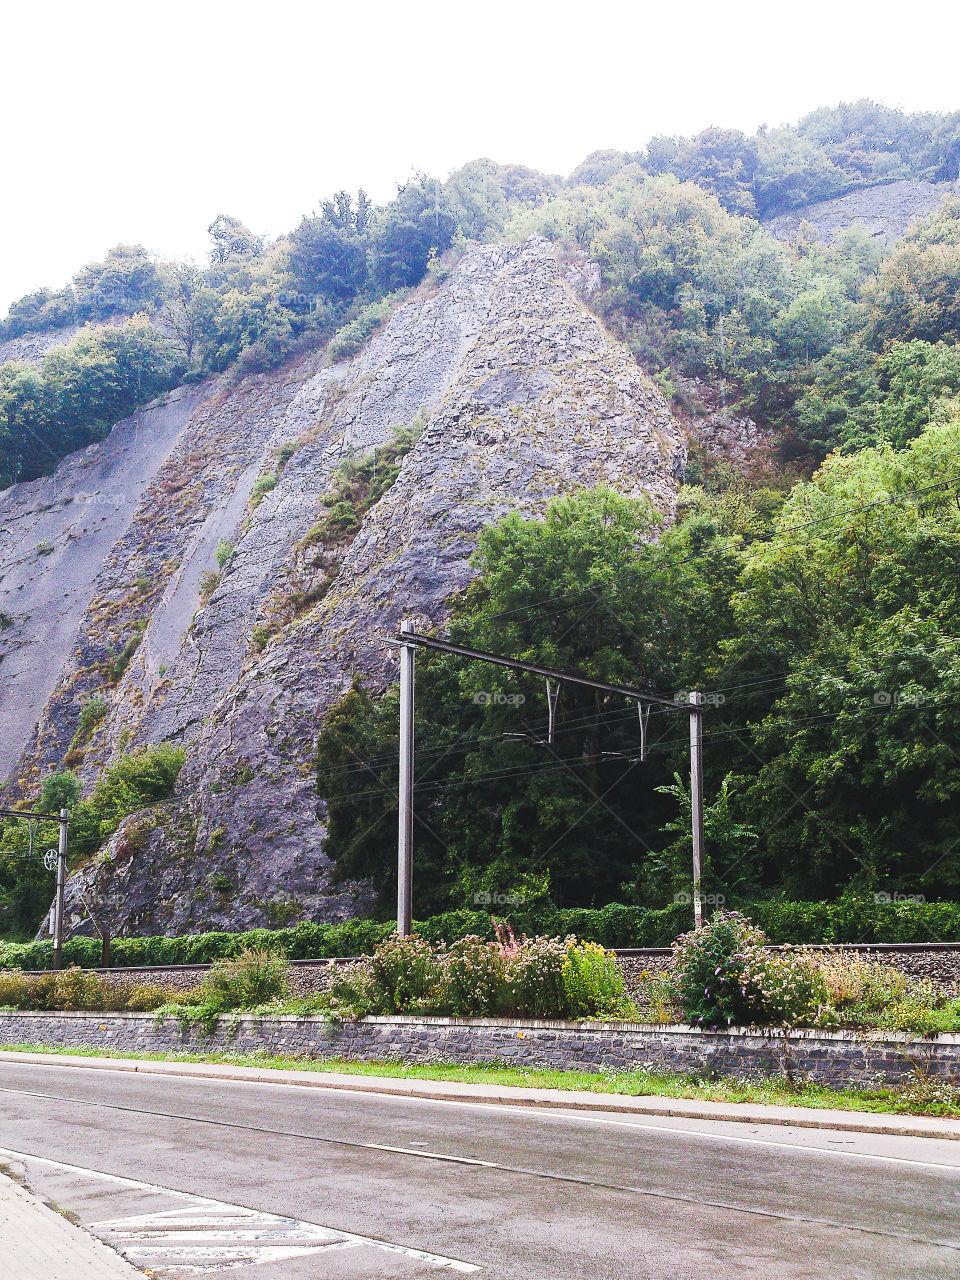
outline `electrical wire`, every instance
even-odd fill
[[[632,766],[640,762],[618,754],[601,753],[570,760],[550,760],[474,774],[457,780],[414,782],[414,791],[422,794],[467,786],[489,781],[504,781],[512,778],[561,769],[573,772],[582,765],[601,762],[612,763],[619,760]],[[837,721],[837,712],[827,712],[816,716],[788,718],[763,723],[764,729],[807,725]],[[736,729],[705,731],[705,739],[718,742],[740,737],[752,733],[757,726],[743,726]],[[687,746],[689,742],[687,736],[653,743],[647,749],[647,755]],[[380,794],[395,795],[391,788],[383,784],[349,795],[352,800]],[[912,708],[917,711],[960,705],[960,700],[936,703],[929,701]],[[890,711],[889,706],[865,704],[862,709],[867,712]]]

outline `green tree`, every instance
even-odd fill
[[[385,293],[417,284],[424,275],[431,253],[445,251],[452,243],[457,228],[455,219],[447,204],[442,185],[435,180],[422,176],[402,187],[394,201],[381,210],[371,222],[373,243],[373,273],[377,286]]]
[[[730,651],[762,676],[783,681],[783,691],[756,730],[757,755],[746,813],[763,833],[767,880],[811,896],[829,896],[847,885],[904,888],[930,896],[955,891],[960,879],[960,830],[955,809],[960,770],[953,746],[960,731],[960,575],[960,530],[955,499],[960,423],[931,428],[900,453],[884,447],[829,459],[812,483],[798,486],[786,504],[773,539],[753,545],[733,602],[742,635]]]
[[[420,659],[418,675],[418,740],[431,746],[418,756],[418,787],[415,793],[418,912],[472,904],[476,892],[519,893],[528,901],[549,891],[555,902],[585,905],[613,898],[623,881],[637,876],[672,807],[656,787],[668,781],[680,751],[663,712],[652,715],[657,737],[671,743],[637,766],[640,731],[635,706],[580,686],[564,685],[557,704],[554,742],[547,742],[544,682],[483,664],[427,655]],[[542,521],[512,516],[482,531],[476,559],[478,574],[451,622],[451,635],[465,644],[619,683],[671,690],[719,662],[719,645],[732,620],[728,604],[738,558],[735,544],[704,517],[657,548],[647,542],[657,522],[649,505],[601,489],[552,501]],[[376,702],[356,686],[325,720],[318,753],[318,787],[328,806],[328,850],[342,879],[374,878],[386,913],[396,888],[391,836],[396,824],[396,691],[391,690]],[[694,545],[713,569],[697,576],[685,568]]]

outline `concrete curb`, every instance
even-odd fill
[[[417,1079],[362,1076],[343,1073],[234,1066],[228,1064],[183,1062],[10,1051],[0,1051],[0,1062],[126,1072],[142,1074],[326,1089],[444,1102],[546,1108],[713,1121],[726,1121],[906,1137],[960,1140],[960,1120],[745,1103],[726,1103],[647,1096],[634,1096]]]

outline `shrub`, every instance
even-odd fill
[[[50,1007],[66,1011],[97,1009],[106,1009],[106,994],[104,981],[100,976],[71,966],[69,969],[51,976],[52,980],[49,986],[51,997]],[[47,985],[43,979],[39,979],[43,983],[46,991]]]
[[[131,1012],[151,1012],[175,1000],[184,1000],[183,995],[163,986],[151,984],[144,984],[130,987],[126,989],[124,998],[125,1002],[122,1007]]]
[[[29,984],[28,980],[21,970],[0,970],[0,1008],[22,1009],[27,1007],[26,1001],[29,989]]]
[[[286,990],[286,957],[281,953],[260,948],[252,948],[244,951],[236,958],[216,962],[201,984],[203,1003],[211,1011],[219,1012],[256,1007],[282,997]]]
[[[199,592],[201,599],[205,602],[211,597],[219,585],[220,581],[220,577],[218,573],[210,569],[204,569],[201,574],[199,585]]]
[[[692,1025],[714,1028],[751,1024],[756,1013],[755,992],[745,986],[743,976],[756,951],[765,941],[764,935],[745,917],[735,912],[719,912],[706,924],[678,938],[674,948],[675,981],[683,1016]]]
[[[828,1006],[830,993],[823,971],[814,958],[790,952],[764,952],[753,948],[741,973],[741,984],[756,1025],[775,1025],[784,1026],[813,1025]]]
[[[574,938],[525,938],[518,942],[509,930],[502,928],[496,942],[470,935],[449,945],[432,945],[422,938],[393,936],[380,944],[372,956],[336,972],[317,1004],[335,1017],[358,1017],[370,1013],[381,1014],[427,1012],[457,1016],[499,1015],[562,1018],[568,1017],[623,1016],[636,1012],[626,999],[614,957],[594,944],[578,944]]]
[[[369,969],[374,1000],[384,1013],[426,1007],[436,1000],[439,977],[437,957],[430,945],[416,936],[403,937],[395,935],[380,943],[370,960]]]
[[[568,948],[562,971],[565,1016],[573,1018],[583,1018],[608,1015],[613,1016],[622,1015],[625,1003],[624,985],[615,956],[594,942],[581,942]]]
[[[492,1013],[496,1006],[497,996],[504,979],[504,963],[502,949],[494,942],[486,941],[475,935],[470,935],[454,942],[439,954],[439,1003],[454,1016],[482,1016]]]
[[[525,939],[517,944],[511,937],[503,946],[504,956],[504,972],[503,983],[498,996],[498,1012],[506,1016],[563,1017],[566,1005],[563,971],[573,939],[543,938]]]
[[[960,1030],[960,1001],[952,998],[928,980],[913,978],[890,966],[869,962],[858,956],[836,952],[818,959],[829,998],[816,1021],[822,1026],[835,1026],[933,1034]]]
[[[250,503],[251,510],[255,509],[260,503],[265,495],[273,490],[276,486],[278,482],[278,474],[271,472],[259,477],[256,481],[251,492]]]
[[[114,1010],[151,1011],[170,1001],[176,995],[172,989],[156,985],[111,984],[98,975],[72,966],[66,970],[31,976],[17,970],[0,971],[0,1007],[39,1011],[109,1011]]]

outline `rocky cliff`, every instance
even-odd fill
[[[669,511],[685,457],[685,436],[660,394],[624,348],[609,338],[579,295],[591,288],[590,271],[561,267],[545,240],[471,248],[443,284],[413,295],[354,360],[328,366],[311,354],[270,375],[179,391],[116,428],[108,440],[64,461],[53,476],[0,493],[1,770],[11,772],[10,794],[27,794],[49,769],[70,758],[88,784],[117,753],[160,740],[182,741],[188,752],[174,800],[149,816],[129,819],[94,863],[72,878],[68,899],[80,923],[80,896],[113,931],[146,933],[345,917],[365,905],[364,886],[330,887],[310,762],[320,720],[358,672],[378,688],[394,676],[393,652],[384,642],[405,614],[442,621],[450,595],[466,586],[479,528],[515,508],[534,515],[560,491],[604,482]],[[345,459],[366,456],[407,429],[399,475],[350,536],[330,538],[316,522]],[[100,722],[79,732],[81,708],[95,698]]]
[[[810,226],[818,239],[826,243],[832,242],[841,232],[855,225],[861,226],[874,238],[884,244],[889,244],[901,237],[913,224],[935,212],[946,195],[957,188],[953,182],[931,183],[919,180],[903,180],[859,189],[842,196],[813,203],[766,220],[763,227],[780,240],[796,240],[804,224]]]

